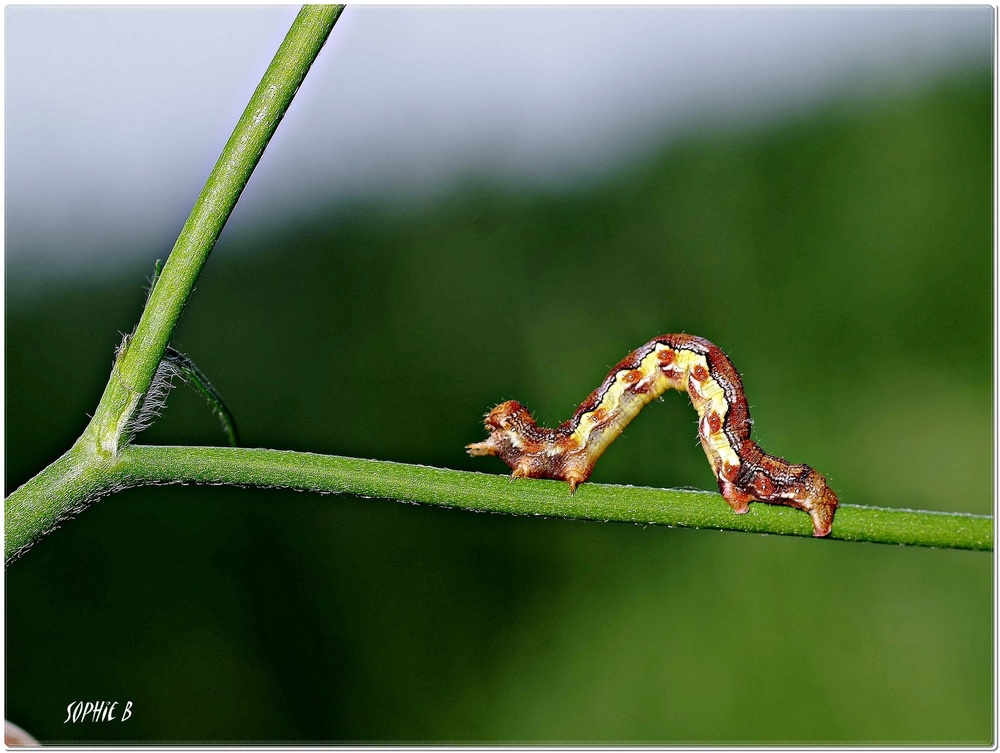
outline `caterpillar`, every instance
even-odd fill
[[[821,475],[807,465],[793,464],[765,452],[750,438],[752,422],[740,375],[723,351],[704,338],[686,334],[666,334],[655,338],[624,357],[567,421],[554,430],[539,426],[526,408],[515,400],[496,405],[484,418],[489,438],[466,446],[471,456],[499,456],[512,470],[512,477],[564,479],[572,492],[589,477],[598,458],[643,407],[671,388],[687,392],[699,417],[698,436],[718,482],[721,495],[737,515],[748,512],[751,500],[790,506],[807,512],[812,518],[814,537],[829,535],[839,499]]]

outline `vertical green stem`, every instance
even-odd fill
[[[308,71],[341,13],[344,6],[306,5],[301,9],[236,126],[184,226],[153,290],[134,333],[119,354],[104,394],[88,430],[102,453],[114,455],[123,441],[127,422],[149,387],[180,315],[201,270],[260,158]]]

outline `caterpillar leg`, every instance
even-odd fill
[[[496,445],[491,434],[487,440],[481,442],[473,443],[466,445],[466,450],[469,455],[474,457],[479,456],[493,456],[498,455]]]
[[[819,537],[826,536],[831,532],[834,516],[839,503],[838,497],[829,487],[823,477],[814,471],[807,481],[805,493],[798,501],[800,505],[795,505],[809,513],[813,520],[814,536]]]
[[[790,506],[807,512],[812,517],[814,537],[825,537],[831,532],[833,520],[839,501],[837,495],[831,490],[822,476],[808,466],[787,464],[784,460],[766,455],[763,459],[764,467],[758,464],[761,459],[736,473],[728,474],[737,478],[735,482],[722,474],[718,476],[720,493],[737,514],[745,514],[751,501]]]
[[[724,478],[719,478],[719,484],[720,492],[724,499],[736,514],[745,514],[749,512],[749,503],[756,500],[753,496],[737,490],[735,486]]]

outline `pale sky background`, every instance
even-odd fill
[[[348,201],[418,201],[435,197],[471,175],[506,184],[565,185],[595,177],[697,128],[753,128],[844,96],[878,97],[921,85],[958,67],[988,67],[993,59],[994,12],[990,6],[348,6],[244,194],[226,233],[238,237],[290,213],[335,212]],[[8,288],[21,271],[32,276],[101,273],[133,257],[146,261],[166,254],[237,118],[296,13],[297,6],[10,6],[6,7],[6,255]]]

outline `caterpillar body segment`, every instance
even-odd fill
[[[726,355],[707,339],[685,334],[660,335],[625,357],[566,422],[554,429],[539,427],[527,409],[516,401],[505,401],[491,410],[484,419],[489,438],[466,446],[470,456],[497,455],[512,469],[512,476],[565,480],[572,490],[588,479],[598,458],[644,406],[670,389],[686,391],[699,416],[699,439],[719,484],[720,493],[736,513],[746,513],[751,500],[790,506],[810,513],[814,536],[829,535],[839,499],[822,476],[806,465],[788,463],[784,459],[767,454],[750,437],[752,424],[741,378]]]

